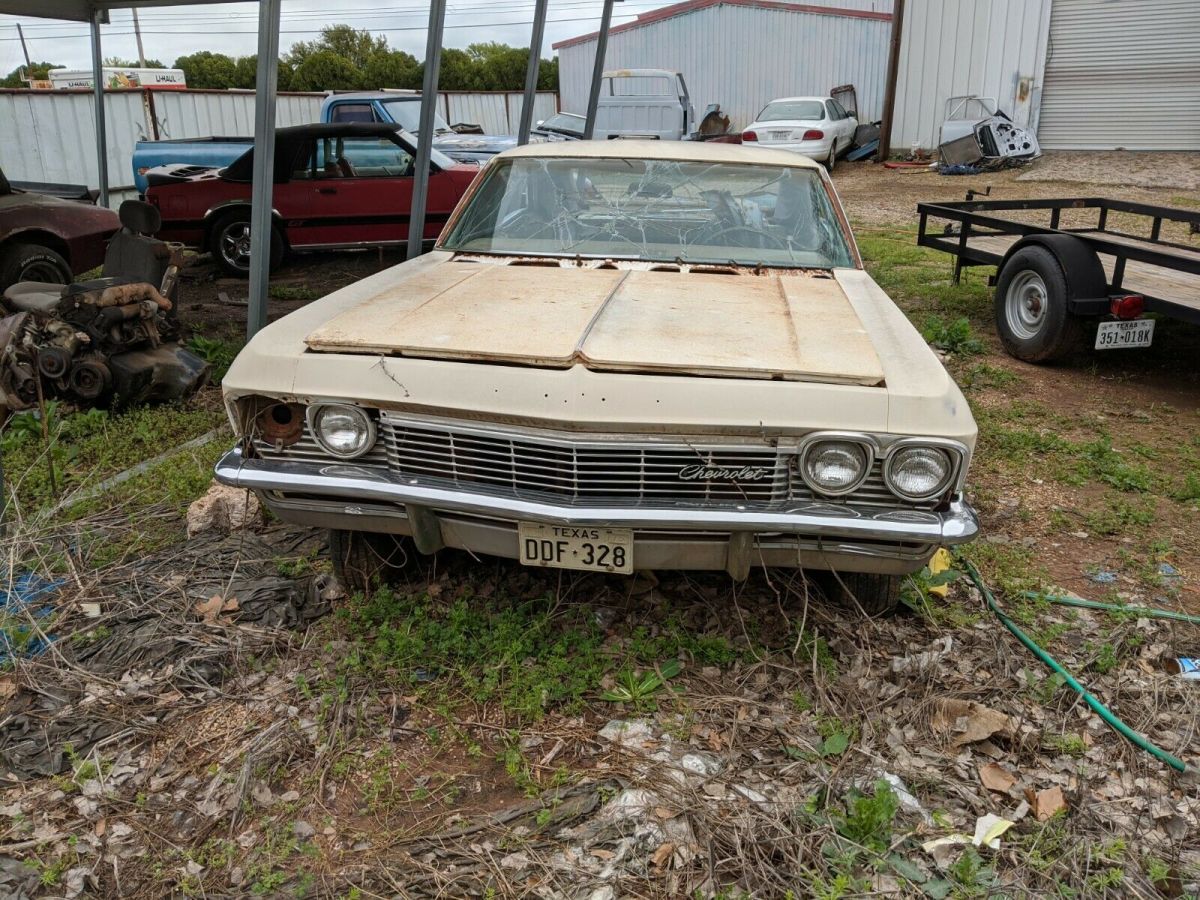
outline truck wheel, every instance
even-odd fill
[[[1014,253],[1005,264],[998,277],[994,294],[994,310],[999,334],[1007,352],[1018,359],[1033,363],[1049,362],[1067,355],[1081,345],[1084,331],[1082,320],[1068,310],[1068,285],[1062,266],[1053,253],[1041,246],[1027,246]]]
[[[849,610],[861,610],[871,617],[888,615],[894,612],[899,604],[900,598],[901,576],[855,572],[839,572],[833,574],[832,584],[833,598],[838,605]]]
[[[417,555],[410,539],[405,536],[342,530],[329,530],[329,547],[334,573],[351,592],[369,593],[376,585],[392,583],[399,579]]]
[[[68,284],[72,281],[73,275],[70,266],[64,257],[52,249],[40,245],[26,244],[15,244],[0,250],[0,291],[21,281]]]
[[[230,276],[243,278],[248,277],[250,270],[250,244],[251,234],[249,212],[239,211],[227,214],[216,221],[211,230],[208,245],[220,269]],[[282,261],[284,253],[284,242],[278,228],[272,227],[270,247],[270,271],[275,271]]]

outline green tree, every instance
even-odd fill
[[[107,67],[122,68],[154,68],[161,69],[166,67],[162,62],[156,59],[146,59],[144,67],[137,60],[130,60],[115,56],[104,58],[103,65]]]
[[[353,65],[350,60],[330,50],[319,50],[306,56],[296,68],[292,82],[293,89],[305,91],[346,90],[362,88],[362,71]]]
[[[183,70],[188,86],[192,88],[211,89],[227,89],[235,86],[237,75],[236,65],[233,59],[225,54],[208,51],[201,51],[177,58],[173,67]]]
[[[236,59],[233,88],[252,90],[256,88],[257,72],[257,55],[251,55]],[[279,60],[277,72],[277,91],[283,91],[296,90],[293,86],[294,74],[294,68],[284,59]]]
[[[529,56],[528,50],[495,42],[470,44],[467,50],[474,76],[472,80],[476,86],[475,90],[521,90],[524,85]]]
[[[355,69],[363,72],[372,56],[389,51],[386,37],[372,35],[369,31],[356,29],[348,25],[340,24],[324,27],[318,39],[308,42],[298,42],[293,45],[287,56],[288,60],[298,71],[306,60],[317,53],[328,52],[343,58]]]
[[[550,59],[542,59],[539,65],[538,90],[558,91],[559,87],[558,76],[559,78],[559,59],[557,57]]]
[[[455,48],[445,48],[442,52],[439,73],[439,90],[476,90],[476,70],[472,59],[466,51]],[[423,62],[421,66],[422,80],[424,69]]]
[[[0,80],[0,87],[7,88],[23,88],[28,86],[24,79],[26,78],[43,80],[47,79],[49,70],[53,68],[62,68],[62,64],[43,62],[35,62],[27,66],[21,66],[11,72]]]
[[[422,79],[422,66],[415,57],[406,52],[393,50],[378,52],[371,56],[363,69],[362,81],[367,88],[420,88]]]

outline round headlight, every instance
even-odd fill
[[[946,489],[953,474],[953,464],[948,454],[943,450],[932,447],[910,446],[899,450],[888,460],[886,479],[891,490],[905,499],[914,500],[923,500],[937,495]]]
[[[858,487],[867,475],[869,464],[868,452],[863,445],[850,441],[820,441],[809,447],[801,462],[801,474],[807,485],[816,492],[829,496],[833,496],[848,493]]]
[[[373,447],[377,433],[372,419],[360,408],[347,405],[331,404],[316,407],[311,416],[310,427],[316,439],[327,452],[336,457],[349,459],[361,456]]]

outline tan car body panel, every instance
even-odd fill
[[[727,274],[634,270],[555,268],[454,261],[402,281],[329,320],[307,337],[307,345],[314,350],[507,363],[560,368],[581,364],[591,370],[661,373],[878,385],[883,381],[883,368],[860,319],[838,282],[827,276],[801,273]]]
[[[305,341],[314,331],[339,316],[383,295],[403,296],[402,285],[438,283],[457,267],[448,251],[436,251],[341,289],[266,327],[241,352],[222,383],[228,402],[253,394],[306,402],[347,398],[367,405],[422,414],[534,425],[566,430],[688,434],[799,434],[819,428],[952,438],[973,447],[977,430],[963,396],[936,357],[886,294],[860,269],[837,269],[832,272],[874,349],[886,387],[799,381],[593,371],[578,363],[566,368],[537,368],[460,360],[312,351]],[[714,276],[735,283],[764,275]],[[840,352],[839,339],[826,338],[832,356]],[[812,321],[814,339],[822,339],[817,320]],[[557,270],[533,268],[532,277]],[[839,323],[848,321],[844,312],[834,312]]]

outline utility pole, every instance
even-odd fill
[[[889,157],[895,106],[905,4],[905,0],[895,0],[893,8],[890,47],[884,100],[876,161],[884,161]]]
[[[145,68],[146,64],[140,27],[137,8],[135,6],[132,10],[132,14],[134,30],[138,52],[139,66]]]
[[[424,67],[421,110],[417,138],[416,167],[410,207],[409,227],[406,260],[412,260],[422,254],[423,246],[430,164],[434,126],[434,116],[439,97],[438,83],[447,0],[431,0]]]
[[[21,24],[18,22],[16,24],[25,61],[27,69],[31,66],[31,62]]]
[[[518,145],[524,145],[529,142],[535,102],[541,50],[543,42],[548,0],[536,0],[529,61],[527,65],[526,82],[518,134]]]
[[[591,140],[593,136],[601,83],[603,74],[607,45],[613,10],[614,0],[604,0],[600,27],[597,37],[597,45],[583,136],[583,140]]]

